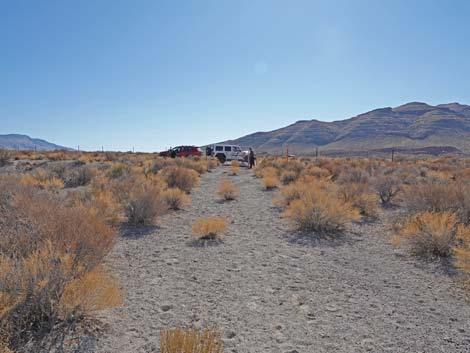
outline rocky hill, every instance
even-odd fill
[[[0,149],[17,150],[15,149],[24,150],[56,150],[69,149],[69,148],[51,143],[42,139],[32,138],[26,135],[16,134],[5,134],[0,136]]]
[[[410,150],[428,150],[437,152],[441,149],[466,153],[470,153],[470,106],[454,103],[433,106],[423,103],[413,102],[394,108],[389,107],[371,111],[346,120],[327,122],[316,120],[302,120],[283,128],[267,132],[257,132],[228,142],[242,145],[244,147],[254,147],[258,152],[281,153],[288,144],[290,152],[300,154],[312,154],[315,148],[325,153],[349,153],[396,149],[403,151]]]

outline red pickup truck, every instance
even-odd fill
[[[166,151],[160,152],[159,155],[163,157],[173,157],[171,156],[178,157],[199,156],[203,155],[201,149],[195,146],[178,146]]]

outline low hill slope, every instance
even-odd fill
[[[283,128],[267,132],[258,132],[227,142],[239,144],[245,147],[254,147],[258,152],[281,153],[287,145],[292,153],[312,153],[315,147],[320,147],[322,151],[330,152],[372,151],[386,148],[417,149],[432,147],[453,147],[464,153],[470,153],[470,106],[453,103],[434,106],[423,103],[413,102],[394,108],[389,107],[374,110],[349,119],[332,122],[324,122],[317,120],[303,120]]]

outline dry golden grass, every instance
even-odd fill
[[[267,175],[263,177],[263,184],[266,189],[269,190],[277,188],[280,184],[279,178],[277,176],[273,175]]]
[[[228,180],[223,180],[219,185],[217,190],[217,194],[221,197],[226,200],[233,200],[237,198],[240,192],[239,188],[232,182]]]
[[[116,233],[91,209],[81,204],[72,203],[68,205],[60,198],[44,191],[19,188],[3,200],[0,212],[0,331],[8,339],[4,344],[16,349],[37,333],[45,334],[60,320],[72,321],[99,309],[119,305],[119,292],[114,282],[108,279],[99,266],[113,245]]]
[[[207,170],[207,165],[204,160],[197,157],[188,158],[182,157],[184,158],[175,158],[174,160],[176,165],[184,168],[196,171],[199,175],[205,173]]]
[[[198,184],[199,180],[199,174],[194,170],[181,167],[169,166],[171,167],[166,167],[159,171],[158,175],[166,182],[169,188],[178,188],[188,193],[190,192],[192,188]]]
[[[458,218],[454,213],[446,212],[422,212],[409,217],[403,225],[394,236],[392,240],[394,244],[399,245],[403,244],[409,248],[410,252],[414,255],[426,257],[447,257],[451,256],[456,239],[458,224]]]
[[[466,273],[467,276],[470,276],[470,227],[463,225],[459,225],[456,232],[457,245],[454,247],[455,261],[456,266]]]
[[[129,224],[137,227],[154,225],[157,218],[158,217],[166,213],[168,209],[163,196],[163,190],[157,186],[154,185],[150,182],[142,182],[140,183],[132,183],[124,200],[123,199],[124,210]]]
[[[169,209],[174,210],[179,210],[183,208],[190,203],[190,199],[188,195],[183,191],[177,188],[170,188],[168,189],[163,191],[162,196],[164,201]]]
[[[213,329],[207,329],[203,331],[199,331],[195,329],[191,329],[175,328],[176,329],[164,330],[160,333],[160,353],[223,353],[223,343],[219,334]]]
[[[288,170],[286,170],[281,174],[281,178],[280,179],[283,185],[287,185],[292,183],[296,181],[299,176],[299,174],[294,171]]]
[[[232,160],[231,163],[231,171],[232,175],[237,175],[239,173],[240,169],[240,162],[237,160]]]
[[[206,167],[207,171],[213,170],[214,169],[218,167],[219,163],[218,159],[210,157],[211,158],[207,158],[206,163]]]
[[[360,211],[361,215],[368,217],[376,217],[378,213],[378,200],[377,196],[368,189],[367,185],[356,183],[348,183],[350,184],[341,185],[339,189],[339,194],[343,200],[350,203]]]
[[[72,316],[79,317],[98,311],[109,308],[120,306],[122,303],[122,297],[116,281],[106,274],[101,266],[97,266],[89,272],[78,278],[73,280],[66,285],[59,302],[59,311],[62,319],[67,319]]]
[[[223,218],[219,217],[210,217],[208,218],[199,220],[193,225],[192,230],[194,235],[196,239],[214,239],[221,240],[224,238],[224,234],[227,230],[228,227],[226,222]]]
[[[377,178],[374,184],[377,194],[382,204],[386,206],[391,204],[395,199],[401,190],[401,184],[398,178],[389,175],[385,175]]]
[[[64,187],[64,182],[59,178],[55,176],[51,173],[41,168],[39,168],[33,173],[24,174],[21,180],[21,184],[25,186],[36,187],[42,189],[48,190],[53,189],[60,189]]]
[[[316,231],[331,233],[344,230],[347,225],[352,222],[360,219],[360,212],[350,203],[345,201],[331,193],[315,185],[303,190],[299,198],[291,201],[284,214],[290,221],[295,230],[307,232]]]

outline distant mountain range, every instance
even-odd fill
[[[374,110],[349,119],[331,122],[327,122],[316,120],[302,120],[283,128],[267,132],[259,132],[225,142],[255,148],[258,153],[263,152],[274,154],[282,153],[288,145],[289,153],[304,154],[313,154],[316,147],[323,153],[332,154],[353,154],[361,152],[387,151],[394,149],[404,152],[409,152],[438,154],[441,152],[470,153],[470,106],[454,103],[432,106],[425,103],[413,102],[394,108],[389,107]]]
[[[32,138],[26,135],[16,134],[5,134],[0,136],[0,149],[17,150],[15,149],[24,150],[37,150],[39,151],[62,150],[64,149],[69,150],[69,148],[51,143],[42,139]]]

